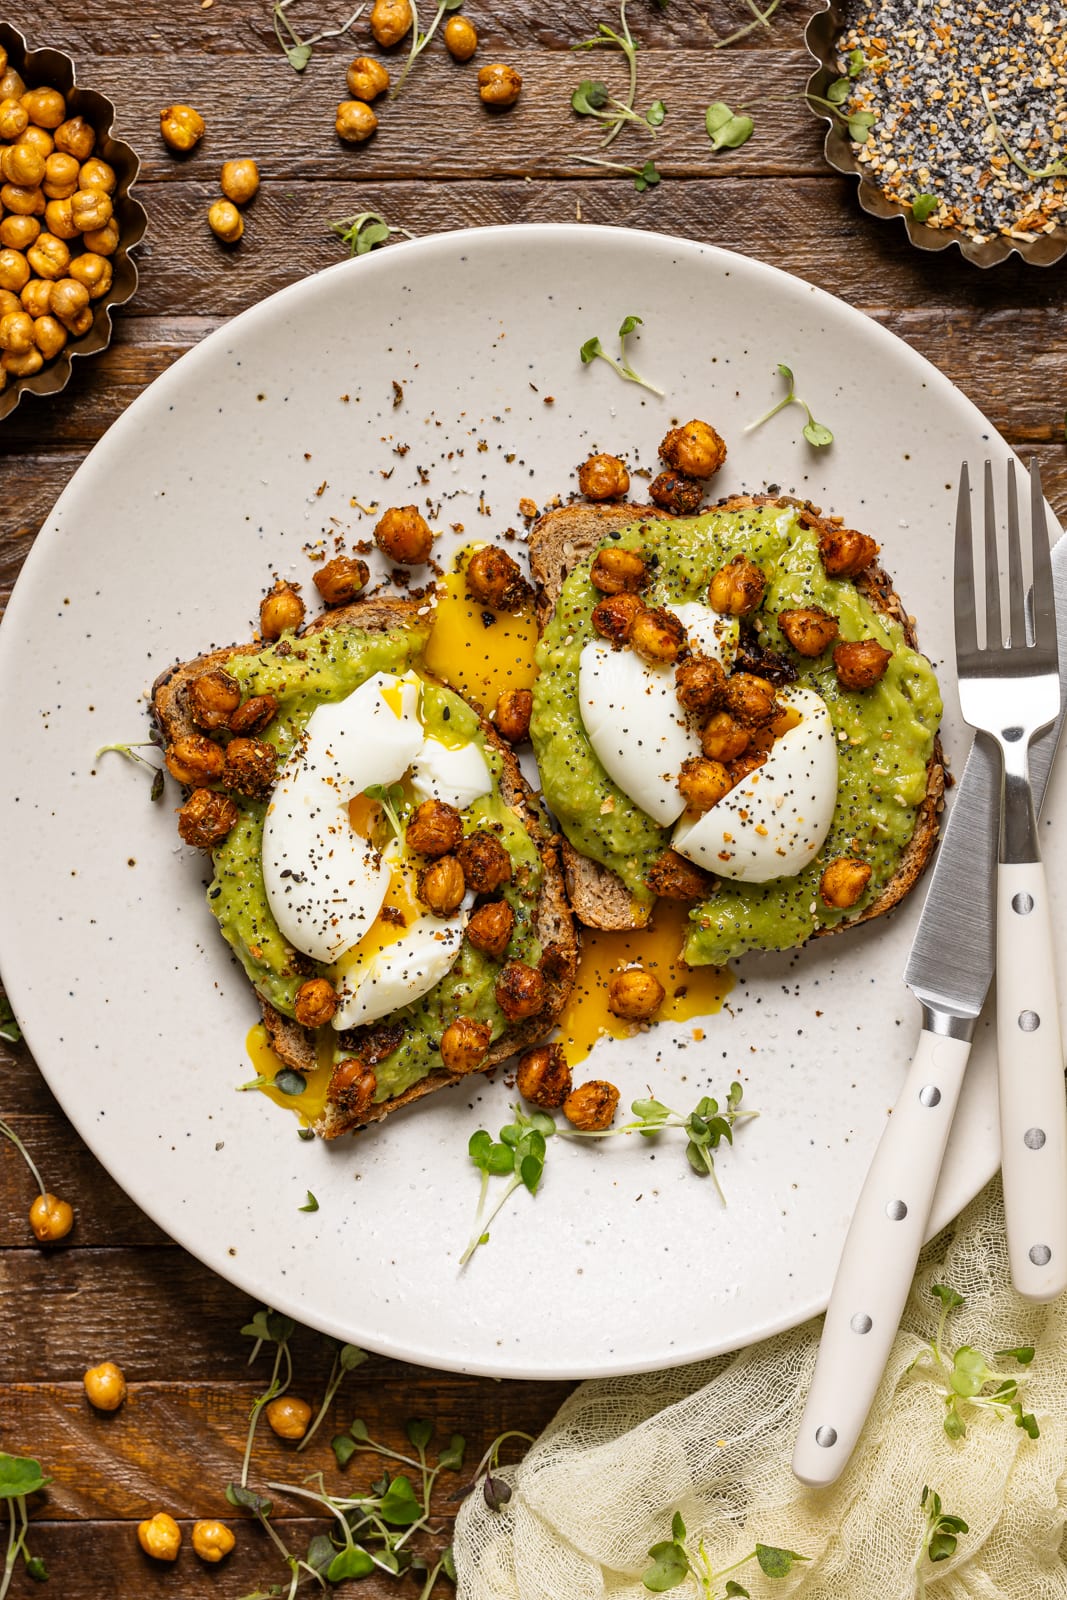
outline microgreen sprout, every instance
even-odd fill
[[[668,1130],[679,1130],[687,1136],[686,1156],[691,1167],[699,1176],[710,1176],[723,1203],[725,1199],[716,1171],[713,1153],[724,1139],[732,1145],[734,1125],[757,1117],[760,1113],[740,1108],[743,1092],[741,1084],[734,1081],[729,1088],[725,1106],[721,1112],[717,1099],[705,1095],[688,1115],[676,1111],[654,1098],[634,1100],[631,1107],[635,1120],[617,1127],[596,1131],[584,1131],[568,1127],[560,1129],[561,1136],[569,1139],[590,1138],[608,1138],[636,1133],[649,1140]]]
[[[306,1193],[307,1197],[305,1203],[297,1209],[302,1212],[313,1213],[319,1211],[319,1201],[309,1189]]]
[[[727,47],[761,27],[770,31],[770,20],[778,8],[781,0],[773,0],[761,11],[754,0],[745,0],[746,5],[753,15],[754,19],[724,38],[715,41],[714,48],[719,49]]]
[[[297,1447],[297,1451],[303,1451],[317,1432],[345,1376],[369,1360],[367,1353],[354,1344],[343,1344],[337,1349],[322,1402],[317,1413]],[[309,1204],[298,1209],[303,1210],[318,1210],[317,1200],[314,1205]],[[314,1196],[308,1191],[308,1202],[314,1201]]]
[[[1010,145],[999,125],[987,87],[983,84],[981,88],[981,94],[994,135],[1004,152],[1015,166],[1033,180],[1040,180],[1052,177],[1067,175],[1067,162],[1059,159],[1040,169],[1036,169],[1028,165],[1025,161]]]
[[[12,1044],[20,1042],[22,1038],[22,1032],[5,991],[0,987],[0,1039]]]
[[[940,1495],[924,1485],[919,1506],[925,1511],[925,1524],[914,1567],[916,1582],[916,1600],[922,1600],[926,1593],[923,1569],[925,1562],[938,1563],[951,1557],[957,1551],[958,1535],[969,1531],[968,1523],[956,1515],[943,1513]]]
[[[38,1169],[27,1148],[17,1133],[4,1121],[0,1119],[0,1134],[9,1141],[22,1157],[34,1179],[41,1196],[45,1196],[48,1192]]]
[[[813,447],[820,448],[830,445],[833,441],[833,435],[829,428],[815,421],[809,405],[795,394],[795,382],[792,370],[783,363],[778,363],[777,372],[789,383],[789,391],[785,397],[763,415],[747,426],[745,431],[750,432],[761,426],[788,406],[794,404],[801,406],[807,414],[807,422],[803,429],[803,436]]]
[[[938,208],[939,202],[935,195],[928,193],[919,193],[912,201],[912,215],[914,220],[919,223],[926,223]]]
[[[593,118],[612,128],[621,122],[632,122],[655,135],[656,131],[662,124],[666,115],[666,104],[661,100],[655,100],[643,116],[610,94],[605,84],[597,80],[584,80],[573,93],[571,99],[571,107],[577,114]]]
[[[255,1401],[251,1409],[240,1480],[240,1489],[247,1489],[248,1475],[253,1442],[260,1415],[267,1404],[285,1392],[292,1380],[292,1360],[288,1345],[296,1324],[291,1319],[266,1307],[256,1312],[251,1322],[241,1328],[241,1334],[255,1340],[248,1364],[253,1364],[264,1344],[276,1345],[273,1369],[268,1387]]]
[[[505,1479],[497,1476],[501,1447],[510,1439],[520,1439],[529,1444],[533,1443],[533,1436],[518,1430],[508,1430],[494,1440],[483,1456],[474,1474],[474,1484],[481,1480],[483,1499],[490,1510],[499,1512],[512,1498],[512,1489]]]
[[[575,159],[583,163],[631,175],[633,179],[635,189],[639,194],[659,184],[662,176],[654,162],[650,158],[641,168],[582,155],[578,155]]]
[[[118,753],[130,762],[143,767],[153,775],[150,790],[150,800],[155,802],[161,799],[164,792],[164,770],[136,752],[144,748],[159,748],[152,740],[133,743],[118,743],[108,744],[98,749],[94,759],[99,760],[103,754],[111,752]]]
[[[411,32],[411,45],[401,73],[390,91],[389,99],[395,98],[399,93],[411,71],[417,58],[429,44],[444,16],[460,9],[464,0],[438,0],[433,20],[425,32],[420,32],[415,0],[411,0],[412,23]]]
[[[372,785],[363,791],[366,797],[375,801],[380,805],[395,837],[402,838],[404,830],[399,817],[399,809],[404,800],[403,786],[398,783],[390,785],[380,784]]]
[[[728,1600],[732,1597],[748,1597],[749,1591],[728,1575],[755,1560],[765,1575],[774,1578],[786,1577],[795,1563],[809,1559],[791,1550],[757,1543],[752,1551],[726,1568],[716,1572],[702,1538],[693,1552],[687,1547],[687,1528],[680,1513],[675,1513],[672,1521],[671,1538],[653,1545],[648,1552],[651,1564],[642,1575],[643,1586],[652,1593],[667,1592],[692,1579],[704,1600]],[[718,1584],[727,1578],[724,1589],[718,1591]]]
[[[634,315],[628,315],[623,319],[618,334],[620,351],[618,361],[604,351],[599,337],[590,338],[581,346],[579,354],[583,365],[588,365],[598,358],[604,361],[625,381],[635,383],[662,398],[664,391],[639,375],[626,359],[625,340],[635,329],[643,323],[643,319]]]
[[[936,1283],[930,1291],[942,1306],[934,1338],[913,1362],[931,1371],[944,1388],[946,1411],[943,1426],[948,1437],[955,1441],[966,1435],[965,1411],[986,1409],[1001,1417],[1010,1416],[1031,1440],[1038,1438],[1040,1431],[1034,1414],[1024,1411],[1018,1396],[1025,1380],[1012,1372],[999,1371],[989,1364],[981,1352],[970,1346],[960,1346],[951,1356],[942,1348],[948,1316],[952,1311],[965,1303],[963,1297],[946,1285]],[[1016,1367],[1028,1368],[1036,1352],[1032,1345],[994,1351],[994,1361],[1013,1361]],[[991,1383],[997,1385],[990,1394],[984,1392]]]
[[[379,212],[367,210],[330,223],[331,230],[338,234],[348,247],[352,256],[367,254],[376,247],[387,242],[392,235],[400,235],[409,239],[415,237],[408,230],[392,225]]]
[[[848,76],[833,81],[828,87],[826,97],[819,96],[809,91],[806,96],[809,103],[829,111],[834,119],[846,128],[851,139],[858,144],[865,144],[876,119],[875,113],[867,110],[848,111],[843,108],[851,92],[852,86],[850,79],[859,75],[850,71]]]
[[[38,1582],[45,1582],[49,1576],[42,1558],[31,1556],[26,1543],[29,1525],[26,1498],[44,1487],[51,1479],[44,1475],[39,1460],[0,1453],[0,1499],[8,1503],[9,1533],[3,1567],[0,1571],[0,1600],[7,1594],[18,1557],[22,1556],[29,1577]]]
[[[739,148],[751,137],[754,127],[753,119],[745,114],[735,114],[725,102],[715,102],[707,108],[705,119],[706,129],[714,150]]]
[[[627,121],[647,121],[634,111],[637,91],[637,45],[630,30],[626,15],[626,0],[620,0],[620,23],[618,31],[603,22],[599,24],[595,35],[571,46],[572,51],[584,51],[602,48],[617,49],[623,54],[628,66],[628,86],[623,99],[611,102],[619,109],[609,120],[609,126],[600,148],[605,148],[613,142]]]
[[[293,4],[295,0],[274,0],[272,11],[274,29],[278,42],[290,65],[296,72],[303,72],[311,57],[313,45],[327,38],[342,36],[349,31],[364,9],[364,5],[360,5],[347,21],[338,27],[325,29],[307,39],[301,38],[287,16],[289,6]]]
[[[522,1186],[535,1196],[543,1173],[547,1138],[556,1132],[555,1120],[543,1112],[535,1111],[528,1115],[518,1106],[514,1106],[515,1121],[501,1128],[498,1141],[493,1141],[488,1131],[481,1129],[472,1135],[468,1144],[469,1158],[482,1175],[474,1227],[471,1237],[460,1259],[460,1267],[466,1265],[479,1246],[488,1242],[490,1225],[512,1194]],[[493,1176],[508,1178],[507,1183],[492,1210],[486,1215],[490,1181]]]

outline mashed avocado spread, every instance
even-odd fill
[[[764,600],[754,619],[761,648],[783,653],[797,665],[797,682],[824,697],[838,738],[839,778],[833,825],[818,858],[795,877],[754,884],[722,879],[714,896],[693,908],[683,956],[689,965],[722,964],[750,950],[781,950],[801,945],[819,928],[856,915],[880,894],[892,877],[915,827],[942,707],[937,682],[928,661],[906,644],[901,624],[875,611],[851,581],[828,578],[819,555],[817,531],[802,524],[796,507],[771,505],[674,521],[650,521],[611,535],[613,545],[644,550],[655,575],[643,598],[652,606],[705,599],[710,578],[732,556],[743,553],[761,566],[767,581]],[[641,905],[653,901],[645,879],[653,861],[670,846],[670,830],[659,827],[612,782],[596,756],[583,727],[577,692],[581,648],[596,635],[589,618],[600,595],[589,580],[594,551],[571,571],[538,648],[531,733],[547,802],[574,848],[617,873]],[[793,654],[776,621],[781,610],[817,606],[838,617],[840,642],[872,638],[894,653],[885,675],[873,689],[851,693],[838,685],[829,651],[813,661]],[[831,910],[818,895],[818,882],[825,863],[840,855],[858,855],[872,866],[872,877],[862,900],[848,911]]]
[[[419,660],[429,631],[409,628],[377,634],[346,625],[266,647],[257,653],[232,656],[226,668],[240,683],[243,697],[270,693],[278,700],[278,712],[261,737],[275,745],[283,762],[315,708],[321,703],[342,700],[377,671],[403,673]],[[261,867],[262,829],[268,802],[240,800],[240,819],[213,857],[215,875],[207,896],[224,935],[254,986],[276,1010],[292,1018],[296,992],[309,976],[328,975],[330,970],[297,955],[281,933],[267,903]],[[514,864],[512,880],[500,892],[512,907],[516,921],[506,957],[536,965],[541,955],[533,920],[543,872],[540,856],[522,820],[505,804],[499,789],[501,758],[484,740],[476,713],[454,692],[427,681],[422,694],[422,717],[427,733],[447,744],[478,743],[493,777],[493,791],[463,811],[464,830],[492,829]],[[498,965],[464,941],[452,970],[429,994],[373,1026],[403,1025],[401,1044],[375,1066],[378,1102],[397,1095],[440,1065],[437,1045],[444,1027],[459,1014],[490,1022],[494,1040],[509,1026],[493,996]],[[320,1030],[323,1043],[339,1057],[345,1054],[342,1036],[330,1026]],[[400,810],[404,822],[416,803],[411,796]]]

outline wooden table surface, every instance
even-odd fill
[[[79,80],[108,94],[118,106],[117,129],[142,155],[140,196],[150,216],[137,297],[119,316],[110,350],[77,368],[65,393],[45,403],[29,399],[0,426],[0,605],[56,496],[110,423],[166,366],[233,314],[341,256],[328,220],[372,208],[419,235],[465,225],[574,219],[679,233],[759,257],[838,294],[917,347],[966,392],[1013,444],[1039,457],[1052,504],[1067,515],[1065,264],[1043,272],[1013,261],[984,274],[949,250],[934,258],[911,250],[901,229],[864,216],[851,186],[823,164],[821,130],[801,100],[809,65],[801,40],[809,4],[785,0],[770,30],[718,53],[712,42],[747,18],[742,0],[631,0],[631,23],[641,46],[641,102],[662,96],[670,110],[657,153],[664,183],[638,195],[627,178],[593,172],[573,159],[591,141],[568,110],[569,91],[584,73],[615,70],[607,57],[569,57],[567,47],[613,17],[607,0],[546,7],[529,0],[471,0],[480,54],[465,68],[432,47],[368,146],[341,146],[331,127],[349,56],[368,45],[365,17],[348,40],[326,41],[298,78],[275,44],[266,0],[52,0],[22,5],[15,19],[34,43],[54,43],[77,59]],[[73,1133],[23,1046],[0,1048],[0,1108],[39,1159],[50,1187],[76,1205],[76,1229],[61,1247],[37,1248],[26,1223],[34,1186],[12,1148],[0,1147],[0,1448],[40,1456],[55,1481],[35,1507],[32,1548],[47,1559],[56,1596],[240,1596],[286,1577],[263,1534],[226,1506],[223,1488],[238,1472],[248,1411],[266,1363],[249,1372],[240,1328],[255,1306],[169,1241],[120,1191]],[[330,1418],[300,1464],[333,1469],[329,1436],[359,1414],[377,1437],[400,1443],[405,1418],[422,1414],[467,1437],[472,1460],[505,1427],[537,1432],[568,1391],[565,1384],[502,1383],[420,1371],[377,1357],[347,1380]],[[222,1568],[205,1568],[185,1542],[177,1568],[149,1562],[136,1544],[135,1523],[162,1508],[182,1521],[227,1515],[238,1528],[238,1548]],[[223,252],[204,225],[223,158],[254,156],[264,177],[240,249]],[[525,79],[521,102],[506,115],[487,115],[474,94],[476,66],[496,59],[516,64]],[[711,156],[702,111],[716,98],[752,110],[757,132],[741,150]],[[197,106],[209,131],[192,158],[175,159],[159,141],[158,110],[175,99]],[[120,1362],[131,1384],[127,1405],[114,1416],[92,1411],[82,1393],[83,1370],[104,1358]],[[328,1341],[303,1331],[295,1338],[296,1392],[316,1400],[331,1362]],[[291,1450],[261,1428],[252,1480],[292,1473]],[[292,15],[307,33],[336,19],[343,6],[303,0]],[[413,1581],[366,1580],[362,1595],[418,1595]],[[611,153],[644,160],[645,141],[624,134]],[[346,1480],[363,1486],[375,1472],[357,1459]],[[296,1504],[278,1506],[292,1531]],[[20,1570],[12,1593],[31,1592]]]

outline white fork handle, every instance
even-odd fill
[[[1067,1287],[1067,1104],[1048,891],[1042,862],[998,866],[997,997],[998,1074],[1006,1228],[1012,1279],[1018,1293],[1035,1301],[1050,1301]]]
[[[860,1434],[885,1367],[926,1234],[930,1210],[971,1044],[923,1030],[899,1097],[882,1136],[856,1206],[833,1287],[814,1375],[793,1456],[793,1472],[804,1483],[823,1487],[835,1481],[847,1463]]]

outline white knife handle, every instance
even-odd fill
[[[878,1146],[854,1212],[833,1287],[812,1382],[794,1451],[793,1472],[802,1482],[820,1487],[834,1482],[847,1464],[864,1424],[887,1361],[925,1237],[930,1210],[971,1044],[924,1029],[900,1094]]]
[[[1012,1280],[1019,1294],[1036,1301],[1050,1301],[1067,1287],[1067,1105],[1048,891],[1041,861],[998,866],[997,1001],[998,1074],[1006,1228]]]

